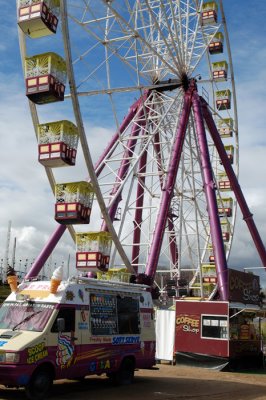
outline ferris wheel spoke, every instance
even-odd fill
[[[158,57],[158,58],[162,64],[175,74],[175,70],[164,58],[148,40],[143,36],[142,36],[140,31],[135,29],[134,27],[130,25],[124,17],[115,9],[108,2],[108,6],[121,24],[123,24],[123,29],[127,31],[128,30],[144,47],[145,48],[150,51],[152,56]],[[140,55],[137,56],[140,57]]]
[[[151,25],[153,25],[157,28],[156,33],[164,44],[162,53],[165,59],[166,56],[169,60],[172,60],[174,65],[176,66],[176,70],[179,71],[180,65],[176,62],[176,58],[178,61],[178,55],[174,54],[168,42],[170,42],[177,54],[177,47],[176,49],[174,38],[172,34],[172,29],[169,25],[168,19],[166,15],[165,8],[162,2],[160,0],[160,8],[157,14],[151,8],[148,1],[144,0],[145,3],[151,17]],[[166,37],[163,31],[166,24],[167,28],[167,35]],[[169,41],[168,34],[171,40]]]
[[[74,60],[74,65],[81,61],[85,62],[84,61],[85,56],[92,52],[97,47],[104,47],[104,53],[107,48],[110,52],[110,55],[108,56],[108,60],[114,57],[118,58],[123,63],[133,71],[139,73],[137,74],[142,75],[141,71],[137,69],[138,68],[128,61],[129,59],[126,52],[125,56],[123,53],[123,49],[134,48],[135,38],[134,34],[125,32],[121,28],[120,32],[120,36],[115,38],[108,38],[108,31],[106,31],[106,27],[102,26],[103,22],[106,21],[106,24],[112,17],[113,21],[113,25],[115,20],[113,16],[110,16],[99,19],[92,13],[92,17],[95,18],[91,20],[86,22],[78,20],[75,16],[70,16],[74,22],[78,25],[97,42],[86,50]],[[93,71],[76,86],[79,87],[83,84],[87,82],[102,66],[106,64],[106,58],[104,57],[101,64],[98,64]],[[99,33],[96,33],[94,29],[93,30],[95,23],[99,28]],[[88,26],[92,25],[91,28]]]

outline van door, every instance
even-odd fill
[[[59,310],[56,318],[51,328],[49,344],[53,346],[54,351],[55,363],[57,367],[57,376],[71,378],[79,375],[77,371],[77,367],[75,366],[76,358],[80,351],[80,347],[81,339],[79,336],[78,323],[77,325],[76,307],[70,306],[62,306]],[[64,327],[61,333],[58,329],[58,325],[57,321],[59,318],[64,320]]]
[[[77,310],[76,315],[76,322],[77,328],[76,332],[78,339],[79,346],[75,361],[76,368],[77,368],[79,373],[78,377],[81,378],[87,375],[89,370],[88,369],[88,360],[90,356],[89,333],[89,305],[83,305]]]

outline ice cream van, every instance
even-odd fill
[[[50,281],[26,281],[21,283],[16,290],[10,294],[0,308],[0,384],[10,387],[25,387],[28,398],[36,400],[46,398],[54,379],[80,379],[93,374],[105,374],[116,384],[127,384],[131,382],[136,368],[151,368],[155,363],[155,334],[153,316],[153,304],[149,286],[144,285],[100,280],[91,278],[72,278],[67,281],[58,282],[58,287],[52,287]]]

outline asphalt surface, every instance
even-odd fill
[[[86,378],[83,382],[71,381],[59,381],[54,384],[48,400],[141,400],[232,400],[266,400],[266,374],[256,373],[242,373],[222,372],[200,368],[195,368],[158,364],[158,370],[148,370],[136,371],[134,383],[128,386],[113,387],[105,376]],[[26,396],[23,389],[8,389],[0,385],[0,400],[8,400],[12,399],[21,400],[26,400]]]

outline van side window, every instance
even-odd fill
[[[65,328],[64,332],[68,332],[75,331],[75,309],[73,308],[60,308],[55,320],[51,329],[51,332],[58,332],[57,323],[57,319],[59,318],[63,318],[65,321]]]
[[[119,296],[117,296],[117,308],[118,322],[118,326],[119,334],[139,334],[140,332],[139,311],[139,304],[138,300],[131,297],[126,297],[122,298]]]

